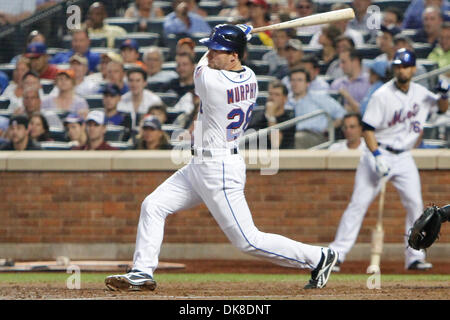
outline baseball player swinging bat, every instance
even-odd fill
[[[352,8],[345,8],[347,9],[336,10],[328,12],[316,14],[284,22],[262,27],[255,28],[250,32],[252,33],[265,32],[263,31],[282,29],[304,27],[308,26],[324,24],[345,20],[350,20],[354,18],[355,14]]]
[[[387,177],[383,177],[381,181],[381,189],[379,199],[379,206],[378,211],[377,222],[375,228],[372,232],[371,255],[371,260],[369,268],[374,272],[379,271],[380,263],[380,259],[382,252],[383,248],[384,234],[382,218],[383,218],[384,206],[385,194],[387,181]]]

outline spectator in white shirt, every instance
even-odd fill
[[[86,77],[89,70],[88,59],[85,57],[78,54],[74,54],[69,60],[70,64],[70,68],[74,71],[75,77],[75,93],[80,96],[84,97],[88,95],[92,95],[97,94],[100,89],[100,82],[95,81]],[[58,95],[59,91],[58,87],[55,86],[49,95]]]
[[[336,142],[331,145],[328,149],[332,151],[355,150],[363,151],[366,146],[364,139],[362,136],[362,121],[360,113],[349,113],[343,116],[343,124],[341,128],[344,134],[345,140],[341,140]]]
[[[122,95],[121,99],[118,105],[118,111],[130,113],[132,118],[132,129],[137,130],[139,126],[139,119],[141,115],[146,114],[151,106],[162,104],[161,98],[151,91],[146,89],[147,83],[147,74],[142,68],[134,68],[127,71],[127,78],[130,91]]]
[[[178,74],[173,70],[162,70],[162,66],[164,62],[164,56],[162,51],[159,47],[153,46],[144,51],[143,60],[147,68],[148,78],[148,83],[165,83],[169,81],[178,77]]]

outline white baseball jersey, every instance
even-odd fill
[[[436,103],[438,97],[419,84],[411,82],[407,94],[397,88],[393,79],[379,88],[372,96],[363,117],[364,122],[375,128],[375,135],[377,142],[390,148],[405,151],[397,154],[388,151],[381,146],[380,151],[390,168],[388,178],[397,190],[407,213],[405,221],[404,235],[408,232],[422,212],[423,206],[419,173],[411,154],[408,150],[412,148],[416,142],[431,109]],[[371,152],[364,152],[356,172],[354,189],[351,201],[344,212],[337,231],[336,236],[330,247],[338,252],[341,262],[345,260],[347,254],[355,243],[365,215],[369,207],[379,192],[381,187],[380,179],[376,173],[374,157]],[[407,237],[405,237],[405,268],[415,261],[425,259],[425,253],[411,248],[407,243]]]
[[[202,99],[198,117],[194,130],[194,148],[214,150],[209,156],[205,154],[195,155],[189,163],[175,173],[148,196],[142,204],[135,249],[133,268],[153,275],[158,265],[158,258],[163,238],[165,220],[168,215],[205,203],[213,217],[232,244],[240,250],[248,254],[260,257],[282,266],[315,269],[320,262],[324,248],[305,244],[279,235],[259,231],[255,225],[244,193],[246,174],[245,161],[239,153],[221,152],[238,146],[237,140],[247,127],[258,92],[257,82],[254,72],[245,66],[241,72],[236,72],[212,69],[205,65],[205,58],[195,70],[194,78],[196,94]]]
[[[238,146],[237,140],[247,128],[251,118],[251,114],[258,94],[258,87],[256,77],[253,71],[247,67],[243,67],[243,71],[238,72],[212,69],[205,65],[199,65],[196,69],[194,75],[195,89],[196,93],[200,98],[201,104],[196,127],[194,130],[194,147],[209,149],[219,149],[226,148],[231,149]]]
[[[397,88],[393,79],[378,89],[372,96],[368,104],[366,112],[364,114],[363,121],[376,129],[375,136],[378,142],[399,150],[408,150],[412,148],[417,140],[430,112],[432,107],[436,105],[437,96],[419,84],[411,82],[407,94]]]

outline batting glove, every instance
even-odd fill
[[[235,26],[239,27],[246,35],[248,42],[252,37],[252,36],[251,32],[253,28],[252,26],[244,24],[239,24]]]
[[[378,149],[374,151],[373,154],[375,158],[376,171],[379,177],[381,178],[388,175],[390,171],[390,168],[385,159],[381,154],[381,153]]]
[[[447,81],[445,80],[439,80],[439,82],[436,88],[437,92],[441,94],[441,98],[446,99],[448,97],[447,94],[449,89],[449,85]]]

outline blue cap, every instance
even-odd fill
[[[404,48],[400,48],[395,54],[392,63],[392,65],[399,65],[407,67],[414,66],[416,65],[416,58],[415,53]]]
[[[144,118],[142,125],[143,128],[151,128],[157,130],[161,130],[161,124],[158,118],[154,116],[148,116]]]
[[[77,114],[72,113],[68,115],[67,116],[64,120],[64,124],[71,123],[80,123],[80,124],[84,122],[84,119],[82,118]]]
[[[381,25],[380,29],[382,33],[383,32],[386,32],[391,34],[392,36],[393,37],[401,32],[401,29],[398,27],[392,24],[390,25]]]
[[[31,58],[40,56],[47,53],[47,46],[43,43],[37,42],[33,42],[35,43],[30,43],[27,47],[25,55],[25,57]]]
[[[106,94],[115,95],[113,96],[121,95],[121,91],[119,87],[117,85],[110,83],[106,83],[102,88],[101,90],[102,94]]]
[[[139,50],[139,46],[136,40],[132,39],[125,39],[120,46],[120,49],[126,48],[127,47],[135,49],[137,51]]]
[[[369,69],[382,78],[384,78],[386,77],[386,73],[388,66],[388,62],[383,60],[379,61],[378,59],[378,61],[374,61],[369,65]]]

